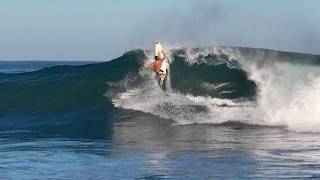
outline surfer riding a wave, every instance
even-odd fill
[[[150,63],[150,62],[145,61],[145,66],[150,68],[156,72],[159,76],[164,74],[163,70],[161,68],[163,62],[166,58],[165,54],[160,43],[158,42],[156,42],[155,47],[155,58],[154,62]]]
[[[155,45],[155,59],[153,63],[145,61],[145,66],[155,71],[159,78],[159,83],[162,88],[162,86],[163,82],[166,76],[168,67],[169,65],[165,54],[161,44],[159,43],[161,42],[156,42]]]

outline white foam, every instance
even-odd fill
[[[307,65],[301,65],[286,63],[276,63],[274,66],[260,69],[251,69],[251,78],[256,81],[260,89],[257,109],[261,114],[266,124],[276,126],[286,126],[289,130],[300,131],[305,131],[320,132],[320,67]]]
[[[136,110],[157,115],[164,118],[175,120],[177,124],[208,123],[223,123],[231,120],[235,121],[239,121],[247,123],[251,123],[248,119],[254,120],[257,117],[252,117],[253,112],[253,108],[247,104],[234,102],[231,100],[226,100],[215,98],[198,96],[186,95],[175,93],[166,94],[162,92],[153,89],[145,90],[140,88],[136,88],[127,91],[112,99],[115,107],[119,107]]]

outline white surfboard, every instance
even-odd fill
[[[164,79],[166,78],[168,72],[169,66],[168,58],[165,56],[163,47],[162,46],[160,43],[161,42],[156,42],[155,47],[155,56],[157,56],[161,59],[165,58],[164,61],[163,61],[160,69],[162,70],[163,74],[159,76],[160,81],[159,83],[161,88],[162,88]]]

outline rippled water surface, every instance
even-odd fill
[[[1,132],[0,147],[0,176],[4,179],[46,179],[50,178],[57,179],[130,179],[134,178],[141,179],[211,179],[230,178],[234,179],[251,178],[264,178],[268,179],[279,178],[320,178],[320,141],[317,134],[290,132],[280,128],[276,128],[256,126],[250,126],[238,123],[229,123],[221,125],[193,125],[179,126],[165,119],[160,119],[150,116],[119,121],[114,123],[111,136],[106,135],[105,139],[75,138],[52,137],[48,138],[34,137],[28,132],[13,131]]]

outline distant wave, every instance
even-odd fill
[[[51,67],[59,65],[81,65],[94,63],[94,61],[33,61],[28,60],[24,61],[0,61],[0,73],[19,73],[36,71],[47,67]]]

